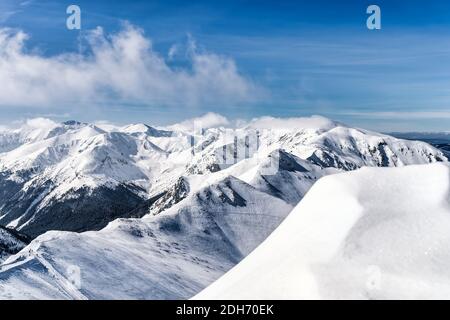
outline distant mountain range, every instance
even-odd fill
[[[435,132],[436,133],[430,132],[411,132],[409,133],[390,133],[395,137],[403,139],[423,141],[429,143],[437,148],[441,149],[445,153],[447,157],[450,157],[450,132],[441,132],[443,133]]]
[[[415,164],[426,164],[449,161],[444,152],[424,142],[399,139],[391,136],[354,128],[323,118],[314,117],[305,119],[291,119],[285,123],[268,118],[263,122],[252,121],[237,128],[156,128],[141,123],[113,129],[74,121],[59,124],[44,122],[0,133],[0,223],[16,240],[0,236],[0,243],[17,243],[12,251],[3,249],[4,257],[13,253],[27,244],[18,235],[36,239],[18,254],[9,257],[0,267],[0,298],[51,298],[98,299],[117,298],[174,299],[191,297],[215,280],[254,250],[282,222],[318,179],[324,176],[365,167],[399,167]],[[74,265],[80,272],[81,287],[70,281]]]

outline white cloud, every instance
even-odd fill
[[[173,59],[177,53],[179,49],[178,50],[178,45],[175,44],[171,46],[168,52],[168,58],[169,60],[173,60]]]
[[[108,132],[113,131],[117,131],[121,129],[123,127],[107,120],[100,120],[94,122],[94,125],[103,130]]]
[[[233,60],[212,53],[198,52],[195,48],[189,52],[190,67],[174,69],[168,66],[164,58],[153,50],[151,41],[145,37],[142,31],[130,25],[126,25],[121,32],[110,36],[105,35],[101,28],[91,31],[87,38],[90,54],[83,55],[73,54],[66,54],[50,57],[28,52],[25,48],[25,43],[28,37],[24,32],[10,29],[0,29],[0,106],[56,107],[115,103],[135,103],[140,105],[161,106],[183,105],[193,107],[219,103],[230,104],[253,100],[260,91],[254,84],[240,75]]]
[[[31,5],[34,1],[35,0],[25,0],[27,1],[23,1],[20,3],[20,7],[21,6],[23,7]]]
[[[327,118],[320,116],[303,117],[287,118],[276,118],[268,116],[263,116],[265,117],[256,118],[252,120],[248,123],[248,127],[255,129],[286,129],[290,130],[297,129],[317,129],[328,130],[336,126],[337,123]]]
[[[241,128],[245,127],[257,130],[267,129],[280,130],[310,129],[329,130],[340,124],[322,116],[315,115],[310,117],[302,117],[280,118],[265,116],[255,118],[249,121],[238,119],[231,120],[217,113],[208,113],[203,116],[186,120],[176,124],[171,125],[165,128],[170,130],[181,131],[191,131],[195,129],[201,128],[205,129],[222,127],[229,128]]]
[[[49,128],[57,126],[58,124],[52,120],[51,120],[47,118],[33,118],[35,119],[30,119],[26,120],[25,125],[29,128],[37,129],[40,128]]]
[[[0,132],[11,132],[20,129],[25,132],[30,131],[37,129],[51,129],[57,127],[58,123],[50,119],[42,117],[36,117],[38,118],[33,118],[20,120],[16,120],[9,123],[0,125]]]
[[[4,23],[5,22],[17,13],[19,12],[17,11],[12,11],[14,10],[10,11],[0,12],[0,23]]]
[[[204,129],[218,127],[224,127],[229,125],[230,121],[225,117],[219,114],[214,113],[210,112],[202,116],[190,119],[185,120],[179,123],[174,124],[167,127],[167,129],[171,130],[180,131],[192,131],[198,128],[202,128]]]

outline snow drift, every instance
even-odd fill
[[[415,299],[450,299],[450,169],[447,163],[396,168],[365,168],[352,172],[329,176],[319,180],[296,208],[265,242],[226,275],[194,298],[199,299]]]

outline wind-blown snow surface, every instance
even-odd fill
[[[255,120],[236,129],[230,142],[228,129],[210,128],[200,131],[175,131],[175,127],[159,129],[140,124],[117,128],[70,122],[56,124],[41,120],[13,132],[14,139],[6,138],[0,158],[0,223],[35,237],[41,235],[17,255],[10,257],[0,268],[0,298],[144,298],[148,299],[189,298],[210,284],[240,261],[263,241],[283,220],[314,183],[323,176],[366,166],[399,166],[447,161],[446,157],[438,150],[425,143],[401,140],[385,135],[348,127],[320,117],[308,119],[289,119],[283,127],[283,120],[270,118]],[[74,265],[81,270],[81,289],[66,280]],[[107,225],[102,231],[77,234],[47,230],[81,231],[101,229]]]
[[[315,184],[301,202],[272,235],[244,260],[222,278],[198,295],[196,299],[413,299],[450,299],[450,170],[447,164],[428,165],[397,168],[364,168],[357,171],[325,177]]]

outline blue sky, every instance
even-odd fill
[[[26,76],[15,77],[10,82],[7,74],[0,78],[24,89],[31,98],[1,99],[11,91],[0,91],[0,108],[3,112],[2,122],[28,117],[49,116],[58,119],[76,118],[83,121],[106,120],[120,123],[143,121],[154,124],[165,124],[212,111],[233,118],[249,118],[265,115],[289,117],[319,114],[354,125],[381,131],[450,131],[450,3],[436,0],[424,1],[231,1],[52,1],[40,0],[19,1],[1,0],[0,5],[0,28],[13,28],[13,33],[21,30],[30,36],[20,49],[18,68],[29,62],[33,72],[24,71]],[[43,98],[29,85],[39,82],[39,74],[46,65],[70,72],[59,64],[61,54],[78,53],[86,57],[77,67],[89,62],[97,69],[99,61],[93,62],[89,58],[95,50],[86,38],[98,26],[102,26],[105,39],[110,42],[109,50],[115,50],[117,44],[111,38],[129,28],[137,31],[123,41],[141,40],[140,35],[151,43],[151,56],[144,56],[146,69],[169,68],[173,73],[158,72],[150,77],[137,73],[127,86],[122,86],[119,80],[112,84],[106,82],[103,68],[93,83],[103,89],[102,98],[95,98],[90,91],[84,96],[82,86],[62,81],[56,90],[66,96],[74,92],[82,97],[65,100],[53,93],[49,85],[58,81],[45,74],[50,98]],[[80,5],[82,12],[82,32],[66,30],[66,11],[69,4]],[[371,4],[379,4],[382,14],[382,29],[370,31],[366,27],[366,8]],[[207,76],[193,66],[195,59],[208,62]],[[152,85],[148,91],[143,81],[160,81],[164,86]],[[210,84],[215,71],[224,81]],[[84,81],[93,77],[87,70],[79,77]],[[163,60],[149,66],[147,58]],[[189,79],[196,83],[190,95]],[[38,68],[31,57],[41,58]],[[127,80],[125,69],[117,68]],[[137,81],[141,87],[137,89],[131,86]],[[64,58],[64,63],[73,64],[70,59]],[[185,73],[192,74],[185,82]]]

